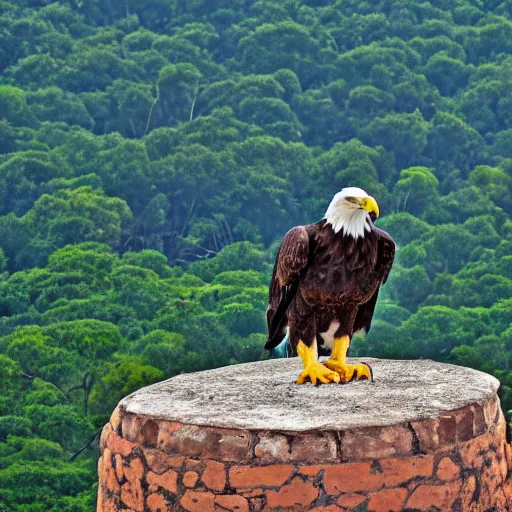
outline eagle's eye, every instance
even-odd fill
[[[359,204],[359,202],[357,198],[353,197],[345,197],[345,200],[351,203],[355,204]]]

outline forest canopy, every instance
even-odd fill
[[[378,303],[371,333],[354,339],[351,355],[397,358],[430,358],[483,370],[500,378],[504,411],[512,410],[512,275],[512,12],[508,2],[497,0],[391,0],[371,2],[356,0],[145,0],[140,2],[104,0],[0,0],[0,510],[7,512],[93,512],[95,505],[97,434],[119,399],[136,389],[177,374],[264,358],[266,292],[278,243],[291,226],[320,220],[332,196],[344,186],[360,186],[377,199],[382,215],[377,225],[389,232],[398,244],[396,262]]]

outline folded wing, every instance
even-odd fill
[[[359,306],[353,329],[354,333],[361,330],[368,332],[371,326],[371,323],[377,301],[380,286],[386,282],[394,260],[395,250],[395,244],[391,237],[384,231],[374,228],[379,237],[378,242],[379,244],[377,256],[377,273],[379,277],[379,285],[371,298],[365,303]]]
[[[308,266],[310,244],[308,232],[304,226],[299,226],[291,229],[285,236],[277,254],[269,290],[269,304],[267,312],[268,339],[265,348],[270,350],[278,345],[284,337],[287,324],[287,311],[298,290],[301,278]]]

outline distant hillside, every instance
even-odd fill
[[[492,373],[501,380],[504,408],[512,410],[512,12],[509,2],[470,0],[401,1],[309,0],[204,0],[88,1],[0,0],[0,509],[4,512],[92,512],[95,498],[95,441],[71,463],[68,459],[92,438],[120,398],[136,388],[179,373],[263,358],[267,288],[277,243],[291,226],[320,219],[333,194],[346,185],[358,185],[377,198],[383,217],[379,222],[399,243],[398,258],[381,298],[369,337],[355,339],[352,353],[394,358],[430,358],[469,366]]]

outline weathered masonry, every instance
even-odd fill
[[[371,360],[376,382],[359,381],[344,385],[298,386],[293,383],[301,368],[298,358],[246,364],[177,377],[135,392],[120,403],[103,431],[99,464],[98,511],[107,512],[122,510],[142,512],[188,511],[193,512],[223,511],[244,512],[268,511],[379,512],[400,511],[499,512],[512,510],[512,447],[506,442],[505,423],[497,395],[498,381],[489,375],[466,368],[426,361],[395,361]]]

